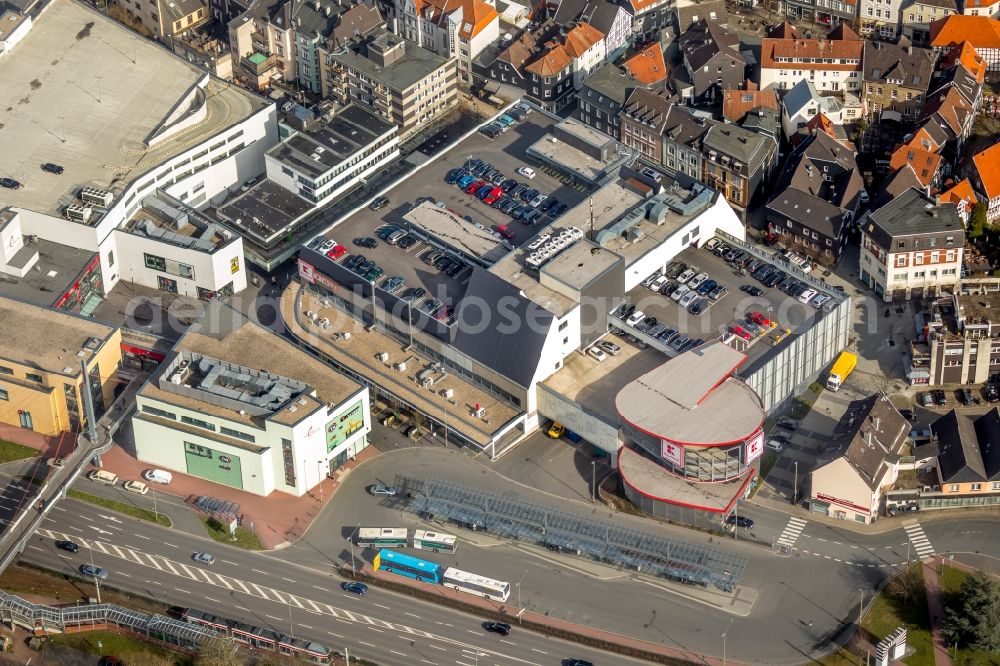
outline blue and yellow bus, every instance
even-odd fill
[[[426,582],[440,584],[442,567],[438,564],[410,556],[396,551],[382,548],[373,560],[375,570],[383,570]]]

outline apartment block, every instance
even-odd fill
[[[813,83],[819,92],[860,92],[864,41],[846,25],[841,24],[825,39],[803,39],[792,26],[785,24],[771,31],[771,36],[762,39],[760,86],[763,90],[772,85],[779,90],[788,90],[801,80],[805,79]]]

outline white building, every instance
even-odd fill
[[[956,285],[960,277],[966,242],[963,222],[955,207],[949,204],[940,205],[919,190],[910,188],[868,216],[862,227],[862,236],[860,262],[860,280],[889,302],[896,293],[909,297],[913,292]]]
[[[888,40],[893,38],[898,34],[900,27],[900,13],[904,0],[860,0],[859,11],[859,19],[860,27],[859,32],[860,36]]]
[[[14,106],[25,90],[37,89],[30,109],[5,115],[5,147],[0,153],[0,172],[23,174],[24,188],[0,192],[0,204],[16,211],[24,234],[94,252],[99,258],[92,271],[100,273],[99,292],[88,296],[101,299],[124,278],[156,287],[160,275],[168,280],[183,277],[156,270],[142,260],[145,253],[170,259],[178,253],[178,244],[149,236],[138,241],[132,232],[117,233],[134,220],[149,197],[160,194],[176,208],[196,210],[226,198],[232,188],[264,171],[264,152],[278,141],[274,104],[210,76],[152,43],[135,39],[134,34],[116,22],[74,3],[54,1],[14,53],[0,60],[0,97],[5,107]],[[194,270],[189,293],[220,291],[229,281],[234,292],[246,285],[244,265],[230,265],[233,244],[224,239],[212,253],[212,264],[223,262],[226,268]],[[115,67],[114,76],[104,76],[108,48],[133,55]],[[49,59],[52,52],[67,52],[72,47],[74,58],[61,58],[41,72],[25,64]],[[64,167],[61,174],[44,173],[35,166],[49,161]],[[200,266],[207,255],[193,250],[182,263]],[[90,23],[90,39],[75,39],[79,26]],[[67,108],[73,109],[73,122],[64,121]]]
[[[13,11],[8,10],[0,13],[0,56],[3,56],[12,51],[16,44],[24,38],[32,28],[32,21],[30,17]]]
[[[827,39],[800,39],[794,30],[779,37],[767,37],[762,40],[761,52],[760,89],[765,89],[772,85],[778,90],[788,90],[801,80],[807,79],[821,92],[856,92],[861,90],[862,59],[864,42],[842,22]]]
[[[797,131],[803,127],[819,113],[824,114],[834,125],[844,125],[844,105],[837,97],[820,95],[812,81],[803,78],[791,88],[782,99],[781,106],[782,128],[786,138],[790,139]]]
[[[446,58],[454,57],[458,60],[459,77],[462,82],[468,83],[472,82],[472,63],[484,49],[496,42],[500,36],[500,18],[493,0],[461,0],[454,2],[447,0],[395,0],[393,7],[393,31],[424,48]]]
[[[367,446],[367,435],[371,428],[368,389],[343,376],[276,335],[248,321],[225,305],[209,311],[213,327],[228,330],[219,334],[188,332],[136,396],[137,411],[132,420],[138,459],[155,467],[179,472],[263,496],[278,491],[297,496],[307,493],[333,470]],[[256,370],[266,357],[267,370]]]
[[[291,135],[265,154],[267,177],[292,192],[317,205],[353,187],[399,155],[398,127],[351,103],[342,109],[329,121],[324,121]],[[337,129],[347,131],[331,131],[331,125]]]
[[[1000,0],[964,0],[961,4],[961,14],[969,16],[986,16],[994,18],[1000,18]]]
[[[606,51],[605,35],[600,31],[586,23],[580,23],[565,35],[565,50],[573,59],[572,65],[573,69],[574,87],[578,91],[582,88],[584,80],[590,76],[605,63]]]

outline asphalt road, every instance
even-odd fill
[[[480,625],[482,619],[372,587],[363,598],[340,590],[341,578],[284,562],[269,554],[248,552],[203,538],[174,532],[76,500],[66,499],[57,507],[21,557],[28,562],[71,575],[90,560],[109,571],[107,584],[174,605],[198,608],[313,640],[336,650],[387,665],[546,666],[559,664],[566,657],[583,657],[600,664],[632,665],[641,662],[611,655],[515,628],[507,638],[485,632]],[[84,547],[74,555],[54,548],[55,539],[71,539]],[[199,551],[211,551],[217,559],[214,566],[196,565],[190,556]],[[91,585],[82,585],[87,594],[96,595]]]

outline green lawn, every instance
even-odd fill
[[[107,631],[91,631],[82,633],[62,634],[55,634],[48,639],[54,643],[72,648],[92,655],[113,655],[119,657],[127,664],[153,663],[158,664],[171,662],[179,666],[187,666],[193,663],[193,659],[188,655],[170,652],[159,645],[147,642],[131,636]]]
[[[235,541],[229,531],[228,525],[224,525],[213,518],[201,518],[209,534],[214,540],[237,546],[249,550],[265,550],[258,536],[253,532],[244,528],[238,527],[235,532]]]
[[[908,644],[917,651],[905,660],[908,666],[934,666],[933,642],[930,630],[930,620],[925,589],[921,578],[914,596],[915,601],[908,603],[902,603],[890,597],[884,592],[879,594],[864,619],[863,626],[879,641],[902,624],[908,631]],[[923,566],[918,563],[911,567]]]
[[[0,464],[7,463],[39,456],[39,452],[35,449],[4,440],[0,440]]]
[[[138,506],[115,500],[104,498],[73,489],[69,489],[66,494],[72,498],[88,502],[121,513],[144,520],[157,523],[165,527],[171,527],[172,523],[169,517],[161,513],[156,514],[152,511]]]

